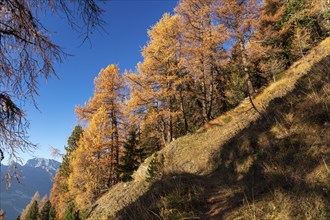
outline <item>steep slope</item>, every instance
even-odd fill
[[[329,161],[329,95],[329,73],[330,37],[316,47],[306,56],[278,77],[277,81],[265,89],[253,100],[258,110],[257,112],[247,100],[234,109],[214,120],[195,133],[180,138],[145,161],[134,175],[134,181],[127,183],[118,183],[97,201],[92,209],[90,219],[165,219],[192,218],[196,217],[208,219],[249,219],[254,217],[258,219],[289,219],[302,213],[303,208],[310,209],[311,216],[303,215],[300,219],[327,218],[329,205],[326,199],[329,195],[329,171],[327,165]],[[146,183],[146,171],[153,158],[157,161],[159,174],[153,184]],[[293,204],[297,199],[301,199],[300,207]],[[308,205],[308,201],[314,201],[314,205]],[[265,212],[270,216],[262,216]],[[281,206],[288,203],[286,208]]]
[[[1,208],[6,211],[6,219],[16,219],[16,218],[26,206],[30,201],[35,192],[39,192],[40,196],[49,195],[50,190],[53,184],[52,179],[55,174],[58,170],[60,163],[54,160],[38,158],[28,160],[24,166],[19,165],[21,164],[16,164],[19,173],[21,177],[19,183],[14,179],[11,180],[11,185],[7,190],[5,181],[1,178],[1,198],[0,202],[1,204]],[[8,166],[1,166],[1,170],[4,171],[8,170]]]

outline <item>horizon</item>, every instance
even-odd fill
[[[38,160],[46,160],[58,162],[59,164],[63,164],[61,163],[63,162],[56,159],[50,158],[34,157],[36,158],[30,158],[24,161],[11,161],[11,164],[20,164],[18,165],[25,166],[29,161]],[[7,166],[7,167],[11,165],[8,163],[1,163],[2,166]]]

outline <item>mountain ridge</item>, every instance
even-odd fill
[[[61,163],[57,161],[52,159],[38,158],[28,159],[24,166],[26,166],[36,168],[40,168],[45,170],[51,174],[51,176],[54,176],[58,171],[59,167]]]
[[[59,167],[61,163],[57,161],[52,159],[38,158],[34,158],[26,161],[24,165],[17,163],[15,165],[19,175],[18,181],[14,178],[13,169],[13,164],[9,166],[7,165],[1,165],[2,176],[3,176],[6,171],[10,170],[11,175],[10,186],[6,186],[6,182],[1,176],[1,198],[0,202],[1,204],[1,208],[6,211],[6,219],[10,220],[16,218],[30,201],[35,192],[39,192],[40,196],[49,195],[51,189],[53,184],[52,179],[54,175],[58,172]]]

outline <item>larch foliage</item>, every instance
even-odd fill
[[[276,74],[282,71],[288,67],[299,58],[303,57],[309,49],[315,45],[321,39],[330,34],[330,27],[329,22],[330,18],[328,14],[330,6],[330,3],[323,0],[264,0],[257,28],[254,33],[254,41],[251,42],[251,47],[249,53],[253,55],[254,61],[258,66],[259,71],[267,77],[275,79]]]
[[[57,217],[63,220],[64,212],[69,202],[73,200],[74,197],[69,190],[68,185],[68,179],[72,171],[70,167],[71,155],[78,147],[78,142],[81,137],[83,131],[82,127],[78,125],[74,129],[68,139],[67,144],[65,147],[66,152],[62,160],[62,164],[60,165],[59,172],[55,175],[54,179],[54,183],[50,195],[50,200],[57,212]]]
[[[63,218],[65,208],[66,208],[68,202],[72,199],[70,195],[71,195],[68,188],[68,178],[66,178],[59,172],[58,172],[53,179],[54,183],[50,193],[50,200],[53,205],[53,209],[56,210],[57,217],[60,219]]]
[[[119,72],[119,68],[115,65],[110,65],[106,68],[101,70],[99,74],[95,79],[95,87],[94,96],[86,103],[84,107],[76,107],[77,114],[80,119],[89,123],[78,143],[78,149],[72,153],[70,164],[72,172],[69,178],[69,190],[75,198],[75,205],[80,210],[86,208],[105,190],[113,184],[117,182],[119,178],[119,174],[115,171],[119,164],[121,147],[125,133],[123,130],[124,122],[122,111],[123,101],[124,95],[123,90],[124,86]]]
[[[109,168],[112,173],[109,180],[109,184],[115,183],[118,179],[118,175],[114,171],[116,166],[118,166],[120,157],[120,147],[122,143],[125,136],[125,132],[121,132],[124,128],[124,117],[122,112],[124,107],[123,100],[125,99],[124,86],[123,80],[120,75],[119,68],[115,65],[112,64],[101,70],[97,76],[94,81],[95,85],[94,96],[86,103],[84,107],[76,107],[76,112],[79,118],[83,121],[90,121],[94,116],[99,109],[103,106],[105,109],[108,119],[108,124],[110,131],[108,135],[110,139],[109,153],[111,156],[111,161],[109,165]]]
[[[258,67],[261,72],[266,76],[271,76],[275,77],[275,75],[284,70],[287,65],[285,55],[285,48],[283,44],[282,46],[283,41],[281,40],[285,34],[283,31],[280,31],[279,26],[284,17],[285,11],[285,7],[281,0],[264,0],[258,24],[258,28],[254,31],[254,37],[255,41],[250,42],[251,47],[249,51],[250,56],[254,62],[258,63]]]
[[[111,128],[109,125],[109,120],[106,109],[103,105],[93,116],[88,126],[83,133],[83,137],[78,141],[79,148],[73,152],[70,165],[72,170],[72,173],[69,178],[69,190],[75,197],[76,207],[82,210],[88,207],[102,191],[107,188],[107,185],[111,176],[111,171],[109,168],[111,161],[111,141],[110,143]]]
[[[254,31],[257,26],[260,12],[260,0],[222,0],[217,2],[216,9],[216,13],[218,22],[223,25],[229,34],[229,43],[231,43],[232,52],[233,54],[233,49],[236,49],[236,56],[238,56],[237,60],[240,64],[241,68],[240,68],[244,75],[246,87],[246,91],[248,95],[255,95],[254,87],[252,83],[251,65],[251,60],[248,55],[247,45],[251,39]]]
[[[183,45],[181,50],[183,63],[192,80],[190,87],[192,90],[193,95],[191,96],[196,104],[188,107],[201,110],[192,115],[198,120],[193,121],[193,124],[200,123],[205,123],[215,117],[214,113],[220,109],[225,110],[226,108],[224,89],[224,74],[221,70],[221,67],[224,63],[226,57],[226,53],[223,47],[224,42],[228,39],[226,30],[223,26],[215,21],[215,13],[214,9],[216,1],[214,0],[184,0],[174,9],[180,15],[183,25],[182,36]]]
[[[183,94],[184,87],[184,83],[188,80],[185,74],[179,58],[181,45],[180,40],[180,32],[181,28],[179,16],[177,15],[164,14],[161,20],[148,31],[148,35],[150,39],[149,43],[143,48],[142,54],[144,61],[138,64],[137,74],[130,73],[125,75],[131,90],[130,99],[126,106],[131,110],[130,121],[138,122],[143,129],[148,126],[155,127],[159,133],[159,137],[164,145],[173,140],[175,136],[174,131],[174,124],[180,121],[185,122],[186,112],[179,103],[185,102]],[[186,124],[186,130],[188,129]]]
[[[90,121],[99,108],[103,105],[109,113],[109,117],[112,113],[117,114],[121,112],[116,110],[121,108],[123,104],[123,100],[125,96],[123,92],[124,85],[123,80],[120,75],[119,68],[115,65],[112,64],[101,70],[98,75],[94,80],[95,88],[93,97],[88,100],[83,107],[76,106],[76,111],[78,118],[83,121]]]
[[[329,21],[326,17],[329,13],[329,2],[324,0],[251,0],[180,0],[174,15],[166,14],[148,31],[149,41],[142,51],[143,61],[138,64],[135,72],[127,71],[122,78],[119,69],[116,65],[110,65],[100,71],[94,81],[95,85],[94,95],[81,107],[76,107],[77,116],[85,125],[84,129],[80,128],[80,135],[72,138],[73,144],[68,142],[67,152],[59,173],[55,177],[55,181],[50,200],[56,207],[58,219],[75,219],[79,212],[81,218],[100,195],[119,180],[128,181],[132,179],[132,174],[146,157],[168,144],[176,138],[196,130],[206,123],[240,102],[245,96],[250,96],[251,102],[256,90],[267,82],[270,76],[274,76],[289,66],[297,57],[302,56],[321,38],[329,35]],[[150,182],[157,173],[157,165],[154,160],[148,170],[148,178]],[[129,90],[130,94],[125,93]]]

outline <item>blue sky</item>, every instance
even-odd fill
[[[82,39],[79,39],[79,34],[71,30],[67,24],[66,20],[62,18],[48,15],[42,20],[47,28],[53,32],[52,39],[68,53],[74,55],[66,60],[61,64],[56,64],[56,70],[60,79],[53,77],[46,83],[44,79],[40,80],[39,96],[36,98],[40,111],[31,106],[26,106],[27,112],[27,116],[30,122],[30,126],[29,133],[31,141],[38,144],[39,148],[32,154],[21,154],[24,161],[35,156],[38,157],[51,158],[50,151],[51,146],[58,148],[63,152],[68,138],[77,122],[74,112],[75,105],[82,105],[92,96],[94,87],[93,80],[100,70],[110,64],[118,64],[121,70],[130,69],[135,69],[136,64],[142,60],[141,55],[141,48],[148,42],[147,30],[161,18],[164,13],[168,12],[172,12],[177,3],[177,0],[148,0],[144,1],[138,0],[120,0],[116,1],[108,1],[103,7],[106,11],[104,15],[104,19],[107,23],[104,27],[107,33],[101,32],[95,32],[91,37],[91,44],[87,43],[81,45]]]

